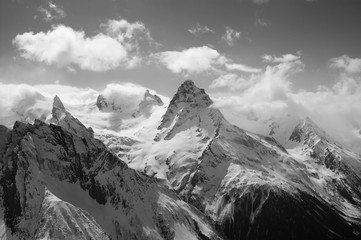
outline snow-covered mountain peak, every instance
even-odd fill
[[[148,117],[151,115],[153,106],[163,106],[164,104],[163,100],[157,95],[152,93],[147,89],[143,95],[139,93],[135,94],[137,95],[133,101],[125,100],[125,97],[120,95],[113,95],[115,94],[109,96],[100,94],[97,98],[96,105],[98,109],[102,112],[114,113],[118,115],[122,120],[127,119],[137,118],[141,116]]]
[[[204,89],[198,88],[194,83],[192,80],[186,80],[186,81],[182,83],[178,89],[177,93],[176,93],[171,102],[172,103],[176,103],[185,102],[190,104],[194,107],[203,106],[203,107],[207,107],[211,105],[213,103],[209,96],[205,93]]]
[[[330,136],[312,120],[308,117],[305,117],[294,129],[292,133],[289,138],[289,140],[299,142],[312,140],[313,141],[317,141],[322,140],[326,141],[330,143],[335,143],[335,140]]]
[[[191,120],[205,111],[212,111],[209,107],[213,103],[209,96],[205,93],[204,89],[198,88],[192,80],[187,80],[182,83],[177,92],[174,96],[170,102],[166,112],[163,117],[161,124],[158,128],[159,129],[167,128],[173,125],[180,125],[187,120]],[[222,114],[217,110],[213,108],[213,111],[217,111],[220,113],[215,115],[222,116],[219,118],[223,118]]]
[[[131,115],[134,117],[138,117],[141,115],[149,116],[151,113],[152,107],[155,106],[163,106],[164,104],[162,100],[159,96],[155,94],[151,94],[149,90],[147,89],[144,95],[142,100],[139,104],[138,106],[138,110],[134,113]]]
[[[142,102],[140,103],[140,107],[145,103],[154,103],[154,104],[162,106],[164,104],[162,100],[158,95],[154,94],[154,95],[150,93],[149,89],[147,89],[144,95]]]

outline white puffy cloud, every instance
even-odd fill
[[[281,61],[277,65],[267,66],[264,72],[257,74],[253,74],[247,77],[236,74],[229,74],[216,79],[212,83],[210,87],[215,106],[220,108],[225,115],[232,123],[244,128],[257,132],[257,126],[256,122],[266,120],[273,116],[278,116],[290,113],[298,115],[302,117],[308,116],[323,128],[338,141],[353,149],[361,153],[361,135],[357,133],[361,128],[361,76],[346,74],[347,68],[340,74],[336,82],[332,87],[320,86],[315,91],[297,91],[292,88],[292,75],[304,70],[304,65],[299,59],[290,61]],[[276,59],[283,57],[274,57]]]
[[[153,57],[159,61],[163,64],[170,70],[175,73],[197,74],[203,72],[211,71],[215,69],[215,65],[218,64],[221,57],[220,53],[218,51],[207,46],[200,47],[194,47],[180,51],[168,51],[154,54]]]
[[[41,92],[42,95],[49,99],[53,99],[55,95],[58,95],[65,105],[70,107],[70,108],[74,107],[87,105],[89,104],[93,104],[95,100],[99,93],[95,90],[90,88],[81,88],[65,85],[61,85],[59,82],[54,84],[35,85],[34,88]]]
[[[0,83],[0,95],[2,96],[0,100],[0,124],[11,128],[16,120],[32,120],[37,117],[41,119],[41,115],[47,115],[51,110],[50,108],[46,114],[41,109],[52,106],[50,105],[46,106],[46,98],[39,90],[32,86],[24,84],[6,84]]]
[[[2,117],[6,114],[7,110],[11,111],[15,106],[19,106],[21,101],[31,104],[38,99],[43,99],[43,97],[39,91],[35,88],[25,84],[6,84],[0,83],[0,93],[2,97],[0,101],[0,107],[2,111],[0,111],[0,116]]]
[[[125,112],[133,113],[138,107],[138,105],[143,98],[145,91],[146,93],[146,88],[142,87],[142,86],[130,83],[126,83],[122,84],[107,84],[106,88],[101,92],[102,96],[104,96],[107,100],[108,101],[114,103],[114,107],[118,107],[122,106],[122,111]]]
[[[260,74],[252,74],[246,78],[237,74],[226,74],[221,76],[213,81],[210,87],[214,89],[218,87],[226,87],[234,91],[234,90],[247,88],[246,96],[243,93],[242,97],[248,96],[252,101],[259,98],[263,101],[266,100],[273,99],[276,94],[281,93],[285,91],[287,92],[290,86],[290,82],[287,81],[290,76],[298,72],[303,71],[305,65],[300,61],[293,61],[279,64],[275,66],[267,66],[264,72],[260,73],[261,71],[254,71],[254,73],[258,73]]]
[[[220,74],[226,71],[238,71],[246,73],[257,73],[263,70],[248,66],[240,63],[236,63],[231,59],[223,55],[216,50],[207,46],[200,47],[194,47],[182,50],[183,51],[168,51],[157,53],[151,56],[170,70],[175,73],[181,73],[187,76],[191,74],[197,74],[205,72]]]
[[[288,62],[295,61],[300,59],[301,55],[299,52],[297,55],[291,54],[285,54],[279,57],[272,55],[263,55],[262,58],[264,62],[269,63],[283,63]]]
[[[351,58],[347,55],[342,55],[342,56],[330,59],[330,67],[333,68],[337,68],[342,70],[349,74],[360,73],[361,73],[361,58]]]
[[[135,50],[139,52],[140,50],[140,42],[144,41],[149,44],[154,42],[149,31],[142,22],[139,21],[132,23],[129,22],[124,19],[119,19],[117,20],[108,20],[107,24],[102,24],[101,27],[104,28],[107,34],[112,37],[115,38],[124,45],[125,45],[128,51]]]
[[[80,105],[83,109],[85,105],[94,104],[99,92],[89,88],[80,88],[58,84],[38,85],[31,86],[27,84],[5,84],[0,82],[0,93],[2,97],[0,100],[0,123],[9,127],[13,125],[16,120],[32,121],[36,118],[40,118],[44,120],[48,117],[52,109],[52,102],[55,95],[58,95],[66,107],[72,110],[77,109]]]
[[[50,1],[49,1],[45,7],[41,6],[38,9],[39,12],[43,14],[43,20],[45,20],[47,22],[54,20],[58,20],[63,18],[66,17],[66,14],[64,10],[59,6]]]
[[[46,63],[50,65],[54,64],[60,66],[77,65],[82,69],[96,71],[105,71],[117,67],[128,58],[126,48],[116,40],[104,34],[100,34],[88,39],[82,31],[76,31],[69,27],[60,25],[55,27],[50,31],[37,33],[29,32],[16,36],[13,42],[20,50],[22,57],[32,60]]]
[[[21,51],[21,56],[27,59],[61,67],[65,67],[74,65],[84,70],[99,71],[105,71],[119,67],[130,68],[134,67],[139,64],[141,59],[139,42],[143,39],[147,41],[151,41],[150,33],[141,22],[130,23],[123,19],[118,20],[110,20],[105,24],[100,25],[106,31],[103,33],[99,33],[91,37],[87,37],[83,31],[77,31],[67,26],[61,25],[55,26],[47,32],[41,32],[37,33],[29,32],[18,34],[13,40],[13,44]]]
[[[193,28],[188,29],[188,32],[196,36],[200,36],[201,34],[210,33],[215,33],[214,30],[213,30],[206,26],[200,25],[198,22],[197,25],[192,27]]]
[[[241,32],[239,32],[227,26],[225,27],[226,31],[222,38],[229,46],[233,46],[236,42],[237,40],[241,38]]]

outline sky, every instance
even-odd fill
[[[186,79],[191,79],[199,86],[206,89],[215,102],[215,106],[232,113],[233,118],[261,119],[284,112],[296,112],[311,116],[335,136],[346,139],[356,145],[361,137],[357,132],[361,129],[361,45],[360,16],[361,1],[354,0],[152,0],[8,0],[1,0],[0,6],[0,81],[5,92],[6,86],[24,84],[31,86],[49,85],[93,89],[101,92],[110,84],[124,84],[128,82],[150,88],[167,97],[172,97],[179,85]]]

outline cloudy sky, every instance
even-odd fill
[[[333,134],[357,141],[360,137],[357,133],[361,127],[361,45],[360,16],[361,1],[355,0],[155,0],[31,0],[1,0],[0,5],[0,81],[4,90],[7,84],[50,85],[65,85],[102,91],[107,84],[131,82],[154,90],[170,98],[184,79],[190,79],[210,93],[217,106],[234,113],[234,117],[256,119],[281,112],[296,112],[312,116]]]

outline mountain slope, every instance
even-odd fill
[[[58,237],[66,239],[184,239],[185,235],[189,239],[218,239],[217,235],[207,221],[202,219],[202,215],[156,181],[129,168],[105,147],[103,143],[93,137],[91,129],[86,128],[65,109],[59,98],[55,97],[54,101],[53,114],[53,122],[58,125],[48,124],[36,119],[34,124],[25,124],[17,121],[7,138],[7,142],[3,147],[0,157],[0,177],[1,235],[2,239],[53,239]]]
[[[182,84],[168,106],[162,104],[156,96],[146,92],[142,101],[125,117],[112,119],[112,123],[123,126],[104,129],[95,124],[94,128],[86,127],[68,112],[58,97],[54,99],[52,117],[48,119],[50,125],[38,120],[32,124],[16,123],[11,131],[0,127],[0,133],[8,140],[0,142],[0,232],[0,236],[6,239],[51,238],[62,235],[69,239],[75,238],[118,239],[218,239],[217,232],[227,239],[359,239],[361,231],[361,158],[340,145],[310,119],[300,119],[292,116],[282,121],[272,120],[272,124],[266,126],[268,136],[251,133],[230,124],[219,110],[213,107],[213,102],[204,91],[189,80]],[[124,116],[125,112],[109,109],[104,112],[92,109],[102,116]],[[88,125],[93,126],[93,119],[87,120],[82,112]]]
[[[264,239],[267,234],[267,239],[352,239],[360,234],[360,199],[357,192],[350,198],[345,198],[337,188],[329,190],[336,180],[345,181],[342,189],[351,187],[352,181],[348,181],[346,175],[333,172],[328,166],[311,163],[309,159],[299,158],[289,152],[273,138],[250,133],[232,125],[226,120],[218,109],[212,108],[212,102],[204,90],[197,88],[192,81],[186,81],[179,88],[162,119],[153,141],[135,143],[126,160],[129,166],[166,181],[183,199],[217,222],[219,228],[231,239]],[[266,223],[270,216],[276,216],[274,225]],[[282,225],[289,231],[280,231],[278,226]],[[283,206],[289,206],[281,212]],[[357,171],[354,176],[359,176]]]

